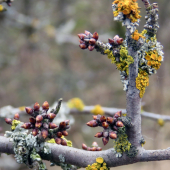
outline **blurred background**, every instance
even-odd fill
[[[0,107],[8,105],[12,105],[13,107],[28,106],[36,102],[42,104],[45,100],[51,104],[62,97],[65,102],[74,97],[78,97],[82,99],[86,105],[94,105],[99,104],[106,107],[126,108],[126,99],[120,79],[119,73],[107,57],[100,54],[95,51],[81,50],[78,45],[79,45],[77,34],[82,33],[86,30],[99,33],[99,39],[106,43],[108,38],[112,38],[117,34],[124,39],[125,30],[119,22],[113,22],[112,5],[112,0],[52,0],[48,1],[42,0],[15,0],[10,8],[6,12],[0,13]],[[159,5],[159,20],[160,28],[157,35],[157,39],[164,47],[165,58],[163,63],[157,74],[150,77],[150,84],[142,100],[144,104],[143,110],[161,114],[170,115],[169,111],[170,109],[170,89],[170,36],[169,32],[170,28],[170,0],[156,0]],[[146,143],[144,147],[147,149],[163,149],[170,146],[170,129],[169,131],[170,122],[166,122],[164,126],[160,127],[157,122],[142,118],[142,130]],[[101,131],[98,129],[83,131],[85,123],[91,119],[92,115],[75,115],[76,122],[72,127],[69,133],[68,139],[72,140],[74,147],[81,148],[81,144],[85,143],[90,146],[94,140],[105,149],[113,146],[112,141],[104,147],[100,139],[94,139],[95,133]],[[165,170],[170,163],[168,161],[141,163],[114,168],[118,170],[150,170],[154,169]],[[23,165],[16,164],[12,156],[7,156],[3,153],[0,162],[0,170],[18,169],[23,170],[28,169]],[[141,12],[142,16],[139,31],[140,33],[143,29],[145,12],[143,4],[139,0],[139,6],[142,7]],[[0,120],[3,128],[0,129],[2,133],[9,128]],[[61,167],[49,167],[50,170],[59,169]],[[156,1],[150,0],[151,4]],[[51,164],[47,162],[48,167]]]

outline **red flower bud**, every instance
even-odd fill
[[[37,129],[33,129],[32,132],[32,133],[35,137],[37,135],[39,130]]]
[[[54,129],[58,127],[55,123],[49,123],[49,127],[50,129]]]
[[[89,41],[90,46],[91,45],[95,45],[96,41],[94,38],[91,38]]]
[[[102,125],[102,127],[106,129],[107,127],[108,129],[109,125],[107,122],[103,122]]]
[[[82,49],[87,49],[88,46],[85,44],[83,43],[78,46]]]
[[[65,129],[66,125],[65,120],[64,122],[60,122],[59,127],[61,129]]]
[[[28,107],[25,107],[26,113],[30,115],[33,113],[33,109]]]
[[[57,132],[57,137],[60,137],[58,138],[62,137],[62,132]]]
[[[65,140],[61,138],[61,145],[66,146],[67,146],[67,144],[66,140]]]
[[[106,117],[105,116],[101,116],[100,119],[101,122],[105,122],[106,121]]]
[[[57,116],[53,113],[48,113],[48,117],[49,119],[53,119]]]
[[[109,139],[110,138],[106,137],[108,138],[104,137],[102,139],[104,145],[106,145],[108,143]]]
[[[97,147],[93,147],[92,146],[91,151],[96,151],[97,149]]]
[[[103,137],[103,132],[99,132],[97,133],[96,133],[95,137],[99,138],[102,137]]]
[[[87,150],[87,146],[83,143],[82,145],[82,149],[85,150]]]
[[[111,117],[107,117],[107,121],[109,124],[113,124],[114,123],[114,119]]]
[[[116,118],[121,117],[122,111],[119,111],[114,114],[114,118]]]
[[[14,118],[15,120],[19,120],[20,117],[18,113],[17,112],[14,116]]]
[[[33,118],[29,118],[30,123],[35,124],[36,120]]]
[[[42,107],[44,110],[48,110],[49,108],[49,103],[46,101],[45,101],[42,106]]]
[[[98,125],[97,121],[96,120],[92,120],[86,123],[86,124],[91,127],[97,127]]]
[[[31,129],[31,123],[24,123],[21,127],[25,129]]]
[[[97,119],[97,115],[93,115],[93,119],[96,120]]]
[[[117,127],[123,127],[124,125],[121,121],[117,121],[116,124]]]
[[[61,138],[55,138],[56,145],[57,144],[61,144]]]
[[[90,45],[88,47],[89,51],[93,51],[95,47]]]
[[[36,122],[35,125],[36,128],[40,128],[42,125],[42,123],[40,122]]]
[[[37,115],[36,118],[36,122],[41,122],[43,119],[42,115]]]
[[[80,34],[78,34],[79,39],[84,40],[84,38],[86,35],[82,33]]]
[[[111,139],[116,139],[117,138],[117,134],[115,132],[111,132],[110,131],[109,136]]]
[[[39,111],[40,107],[39,103],[36,102],[34,105],[34,109],[35,111]]]
[[[8,118],[5,118],[5,122],[8,124],[12,124],[12,119]]]
[[[99,36],[97,32],[94,32],[92,38],[93,38],[97,41]]]
[[[48,137],[48,131],[45,129],[44,128],[41,132],[42,137],[45,139]]]
[[[67,136],[68,136],[68,132],[66,131],[62,131],[62,135]]]

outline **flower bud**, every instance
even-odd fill
[[[15,120],[19,120],[20,117],[18,113],[17,112],[14,116],[14,118]]]
[[[87,146],[83,143],[82,145],[82,149],[85,150],[87,150]]]
[[[34,105],[34,109],[35,111],[39,111],[40,107],[39,103],[37,101]]]
[[[62,132],[57,132],[57,137],[61,138],[60,137],[62,136]]]
[[[42,115],[37,115],[36,118],[36,122],[41,122],[43,119]]]
[[[111,117],[107,117],[107,121],[109,124],[113,124],[114,123],[114,119]]]
[[[31,127],[31,123],[24,123],[21,127],[25,129],[30,129]]]
[[[48,131],[45,129],[44,128],[41,132],[42,137],[45,139],[48,137]]]
[[[61,138],[61,145],[66,146],[67,146],[67,144],[66,140],[65,140]]]
[[[101,116],[100,119],[101,122],[105,122],[106,121],[106,117],[105,116]]]
[[[107,127],[108,129],[109,125],[107,122],[103,122],[102,125],[102,127],[106,129]]]
[[[48,117],[49,119],[53,119],[57,116],[53,113],[48,113]]]
[[[97,149],[97,147],[93,147],[92,146],[91,151],[96,151]]]
[[[116,124],[117,127],[123,127],[124,125],[121,121],[117,121]]]
[[[43,127],[46,129],[50,128],[49,127],[49,124],[47,123],[43,123]]]
[[[82,33],[80,34],[78,34],[79,39],[84,40],[84,38],[86,35]]]
[[[97,32],[94,32],[92,38],[93,38],[97,41],[99,36]]]
[[[65,120],[64,123],[65,121],[66,125],[69,125],[70,121],[71,120]]]
[[[121,117],[122,111],[119,111],[114,114],[114,118],[116,118]]]
[[[42,125],[42,123],[40,122],[36,122],[35,125],[36,128],[40,128]]]
[[[30,123],[35,124],[36,122],[37,121],[33,118],[29,118]]]
[[[93,115],[93,119],[96,120],[97,119],[97,115]]]
[[[33,136],[36,136],[38,133],[38,129],[33,129],[32,132]]]
[[[59,127],[61,129],[65,129],[66,125],[67,124],[63,121],[64,122],[60,122]]]
[[[58,127],[55,123],[49,123],[49,127],[50,129],[54,129]]]
[[[92,38],[89,40],[89,44],[93,46],[94,44],[95,46],[96,40],[93,38]]]
[[[86,124],[91,127],[97,127],[98,126],[98,122],[96,120],[92,120],[86,123]]]
[[[55,138],[56,145],[57,144],[61,144],[61,138]]]
[[[42,106],[42,107],[44,110],[48,110],[49,108],[49,103],[46,101],[45,101]]]
[[[95,134],[97,135],[93,136],[99,138],[102,137],[103,137],[103,132],[99,132]]]
[[[26,113],[30,115],[33,113],[33,109],[28,107],[25,107]]]
[[[93,51],[95,47],[91,45],[88,46],[89,51]]]
[[[87,49],[88,46],[85,44],[83,43],[78,46],[82,49]]]
[[[115,132],[111,132],[110,131],[109,136],[111,139],[116,139],[117,138],[117,134]]]
[[[68,132],[66,131],[62,131],[62,135],[67,136],[68,136]]]
[[[97,142],[93,142],[92,145],[94,147],[98,147],[98,146]]]
[[[103,149],[101,147],[97,147],[96,150],[97,151],[101,151]]]
[[[102,139],[104,145],[105,145],[109,142],[109,138],[107,137],[108,138],[104,137]]]
[[[5,122],[8,124],[12,124],[12,119],[8,118],[5,118]]]
[[[89,38],[93,36],[92,35],[89,31],[85,30],[85,35],[89,37]]]

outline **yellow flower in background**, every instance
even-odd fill
[[[95,108],[91,110],[92,115],[93,114],[96,115],[100,114],[98,115],[104,115],[104,112],[101,106],[102,105],[96,105],[93,107]]]
[[[73,98],[67,102],[68,107],[71,108],[76,108],[78,110],[82,111],[84,109],[84,105],[83,101],[79,98]]]
[[[1,13],[4,9],[3,5],[0,5],[0,11]]]

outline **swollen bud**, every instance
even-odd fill
[[[49,123],[49,127],[50,129],[54,129],[58,127],[55,123]]]
[[[61,138],[61,145],[66,146],[67,146],[67,144],[66,140],[65,140]]]
[[[45,101],[42,106],[42,107],[44,110],[48,110],[49,108],[49,103],[46,101]]]
[[[12,119],[8,118],[5,118],[5,122],[8,124],[12,124]]]
[[[37,117],[36,115],[36,122],[41,122],[43,119],[42,115],[38,115]]]
[[[61,144],[61,138],[55,138],[56,145],[57,144]]]
[[[87,150],[87,146],[83,143],[82,145],[82,149],[85,150]]]
[[[86,124],[91,127],[97,127],[98,126],[98,122],[96,120],[92,120],[86,123]]]
[[[97,135],[93,136],[99,138],[102,137],[103,137],[103,132],[99,132],[95,134]]]
[[[123,127],[124,125],[121,121],[117,121],[116,124],[117,127]]]
[[[33,109],[28,107],[25,107],[26,113],[30,115],[33,113]]]
[[[41,131],[42,138],[43,137],[45,139],[46,139],[48,135],[48,131],[44,129]]]
[[[39,111],[40,107],[39,103],[37,101],[34,105],[34,109],[35,111]]]
[[[36,136],[38,133],[38,129],[33,129],[32,132],[33,136]]]
[[[109,142],[109,138],[107,137],[108,138],[104,137],[102,139],[104,145],[105,145]]]
[[[19,120],[19,116],[20,117],[18,113],[17,112],[14,116],[15,121],[16,120]]]
[[[115,132],[111,132],[110,131],[109,136],[111,139],[116,139],[117,138],[117,134]]]
[[[66,131],[62,131],[62,135],[64,136],[68,136],[68,132]]]
[[[24,123],[21,127],[25,129],[30,129],[31,127],[31,123]]]

